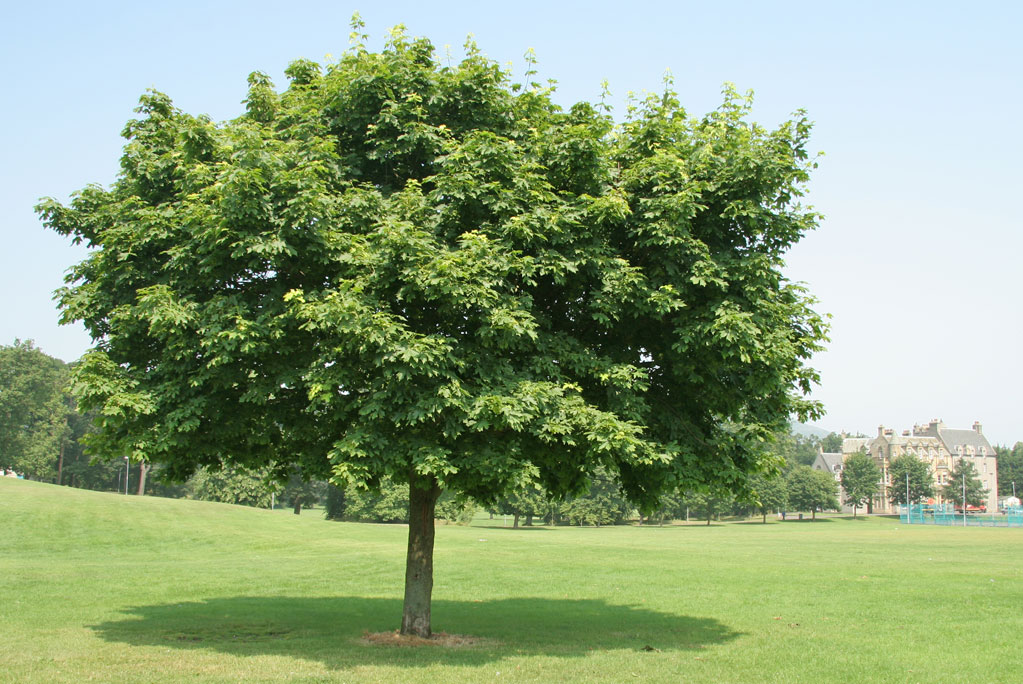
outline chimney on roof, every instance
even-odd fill
[[[907,430],[903,430],[902,435],[907,437],[911,435],[911,434],[910,430],[906,429]]]
[[[885,429],[883,425],[883,424],[878,426],[878,437],[883,437],[885,433]]]
[[[885,437],[886,436],[893,436],[894,434],[894,429],[892,428],[888,428],[884,430]]]
[[[982,434],[982,426],[979,421],[975,421],[973,424],[973,430],[977,432],[978,434]]]

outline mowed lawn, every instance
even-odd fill
[[[314,510],[298,515],[210,503],[97,493],[0,478],[0,681],[23,682],[630,682],[1006,682],[1018,680],[1023,660],[1023,529],[907,527],[885,518],[653,527],[511,529],[483,519],[472,527],[440,526],[437,534],[433,629],[480,639],[469,646],[404,648],[367,643],[362,635],[399,626],[406,531],[404,526],[333,523]]]

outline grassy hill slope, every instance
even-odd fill
[[[367,644],[361,636],[399,625],[406,528],[400,526],[331,523],[314,513],[301,516],[212,503],[122,496],[0,478],[0,681],[35,682],[266,682],[695,681],[700,682],[1007,681],[1018,676],[1023,537],[1021,530],[906,527],[884,519],[652,528],[524,529],[443,526],[438,529],[434,629],[483,638],[479,644],[457,648],[396,648]]]

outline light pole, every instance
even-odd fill
[[[130,459],[127,455],[124,458],[126,464],[125,479],[125,495],[128,495],[128,485],[130,470]]]
[[[962,475],[963,489],[963,509],[964,527],[968,526],[967,525],[967,513],[966,508],[967,504],[966,497],[966,485],[965,470]]]
[[[912,520],[911,519],[910,491],[909,478],[909,471],[907,468],[906,475],[906,495],[907,517],[907,521],[911,524]]]

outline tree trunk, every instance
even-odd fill
[[[858,517],[857,516],[857,507],[854,503],[854,518]]]
[[[139,465],[140,465],[140,471],[138,489],[137,495],[141,496],[145,494],[146,476],[149,469],[144,461],[141,461]]]
[[[532,526],[533,524],[533,515],[533,513],[526,514],[526,519],[524,525],[527,526]]]
[[[764,510],[763,512],[762,510],[763,518],[763,524],[766,524],[766,510]]]
[[[58,479],[57,484],[62,486],[62,474],[63,464],[65,452],[65,442],[66,441],[62,440],[60,446],[59,460],[58,467]]]
[[[403,612],[400,634],[429,638],[431,634],[431,600],[433,580],[433,553],[435,533],[435,508],[441,490],[433,476],[424,477],[414,472],[410,473],[409,530]]]
[[[302,502],[301,498],[296,498],[294,502],[293,511],[294,515],[300,515],[302,507]]]
[[[815,515],[816,511],[814,507],[811,511],[812,515],[812,521],[815,521]]]
[[[519,524],[519,514],[515,513],[514,515],[513,513],[513,528],[518,528]]]

